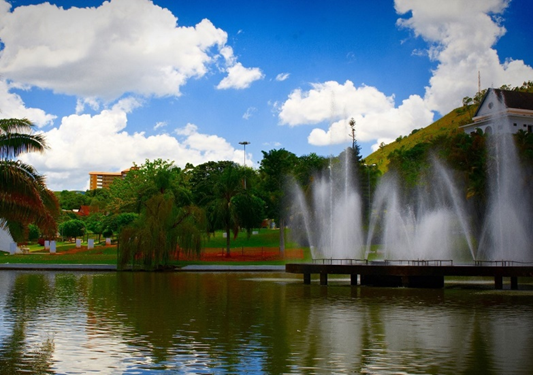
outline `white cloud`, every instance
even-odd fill
[[[443,1],[437,0],[395,0],[395,9],[400,15],[409,14],[410,18],[400,18],[397,22],[399,26],[413,30],[415,36],[421,36],[429,45],[426,52],[430,58],[438,62],[438,66],[433,72],[429,85],[426,89],[425,100],[430,108],[444,114],[461,105],[462,97],[473,96],[477,89],[477,72],[481,73],[483,87],[498,87],[504,84],[519,85],[524,81],[533,79],[533,69],[520,60],[509,61],[501,64],[497,52],[493,47],[500,38],[504,36],[506,30],[501,24],[501,15],[509,4],[509,0],[468,1],[456,0]]]
[[[259,68],[245,68],[241,63],[237,63],[227,69],[228,75],[218,84],[217,89],[227,89],[231,88],[236,89],[243,89],[247,88],[255,81],[263,78],[264,76]]]
[[[396,109],[393,97],[388,97],[375,88],[367,86],[355,87],[351,81],[346,81],[344,85],[330,81],[325,83],[312,85],[312,89],[306,92],[299,89],[290,94],[289,99],[282,105],[279,117],[282,123],[292,126],[307,124],[315,124],[327,121],[330,125],[328,131],[318,128],[313,129],[308,138],[309,144],[321,146],[351,142],[348,122],[352,116],[356,121],[356,136],[359,141],[369,141],[379,138],[396,138],[398,134],[406,134],[413,129],[428,125],[433,120],[433,115],[419,96],[414,95],[403,101]]]
[[[284,81],[288,79],[290,75],[290,73],[281,73],[277,75],[275,79],[277,80],[275,81]]]
[[[231,49],[226,46],[227,34],[205,19],[193,27],[178,26],[176,17],[168,10],[155,5],[150,0],[108,0],[98,7],[65,9],[46,3],[37,5],[16,7],[11,13],[5,0],[0,0],[0,38],[4,44],[0,61],[0,74],[9,80],[84,98],[101,98],[112,101],[126,93],[134,93],[146,96],[179,96],[181,88],[188,79],[205,75],[218,56],[212,50],[214,46],[228,60],[234,62]]]
[[[312,129],[307,141],[312,145],[321,146],[351,142],[351,129],[349,126],[349,119],[353,117],[356,122],[356,140],[364,142],[378,140],[378,144],[385,140],[387,143],[393,140],[400,134],[408,134],[414,129],[427,126],[433,121],[433,114],[425,105],[423,99],[416,95],[412,95],[408,99],[404,100],[400,106],[396,107],[391,103],[387,106],[382,107],[380,111],[374,111],[366,113],[353,113],[349,116],[332,123],[327,131],[319,128]]]
[[[252,118],[253,112],[254,114],[257,110],[257,108],[253,107],[249,107],[243,115],[242,118],[248,120],[251,116]]]
[[[26,108],[25,105],[19,95],[10,92],[10,85],[4,80],[0,80],[0,118],[27,118],[37,126],[42,127],[53,124],[56,115],[48,114],[41,109],[35,108]]]
[[[188,162],[195,165],[212,160],[231,160],[242,163],[242,151],[234,149],[226,140],[218,136],[199,133],[196,125],[188,124],[185,128],[177,130],[178,138],[165,134],[146,136],[143,132],[130,134],[127,130],[127,115],[139,105],[139,101],[131,98],[127,98],[120,101],[111,108],[103,110],[98,114],[92,116],[87,114],[74,114],[62,118],[60,126],[43,133],[51,149],[43,154],[28,154],[20,158],[35,166],[40,173],[48,177],[48,185],[52,190],[73,189],[88,189],[88,172],[93,171],[117,171],[130,167],[134,161],[140,165],[147,159],[160,158],[174,160],[178,166],[183,166]]]
[[[325,145],[350,142],[348,121],[351,116],[357,121],[357,139],[361,141],[377,140],[374,149],[381,142],[389,143],[400,135],[407,135],[411,130],[429,125],[433,120],[433,110],[444,114],[461,105],[462,97],[474,95],[477,90],[477,72],[481,71],[481,77],[490,77],[483,86],[519,85],[524,81],[533,80],[533,69],[520,60],[511,60],[500,63],[498,55],[493,46],[505,33],[499,17],[509,4],[509,0],[466,1],[458,0],[395,0],[395,8],[399,15],[410,15],[397,21],[398,26],[413,30],[415,36],[421,36],[428,44],[427,51],[415,50],[413,54],[419,56],[425,55],[438,63],[431,77],[424,96],[412,95],[396,108],[393,96],[387,96],[376,88],[367,86],[356,87],[349,80],[342,84],[332,81],[313,84],[310,90],[295,89],[284,103],[276,106],[281,123],[291,126],[327,123],[329,129],[315,128],[308,137],[308,142],[313,145]]]
[[[157,122],[155,126],[154,125],[153,130],[156,130],[160,128],[165,127],[168,125],[166,122]]]

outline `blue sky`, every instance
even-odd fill
[[[364,156],[380,145],[428,124],[460,105],[462,97],[475,95],[479,70],[482,88],[516,85],[533,78],[532,28],[528,0],[445,1],[440,0],[318,1],[156,1],[140,0],[81,1],[0,1],[0,117],[28,117],[46,136],[51,149],[42,155],[25,156],[24,160],[33,163],[53,190],[88,188],[88,171],[117,171],[152,158],[173,159],[180,167],[189,162],[195,165],[211,160],[233,160],[243,164],[242,140],[250,142],[246,149],[246,164],[257,167],[264,151],[281,147],[300,155],[314,152],[322,156],[337,155],[350,144],[348,121],[352,116],[356,121],[357,138]]]

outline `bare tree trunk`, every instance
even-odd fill
[[[230,227],[226,228],[226,257],[230,257]]]

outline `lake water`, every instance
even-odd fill
[[[0,373],[75,373],[148,374],[162,372],[191,373],[266,373],[461,374],[533,374],[533,290],[495,291],[491,282],[470,287],[449,285],[443,290],[391,288],[350,287],[348,280],[330,279],[330,286],[303,285],[301,277],[279,273],[83,273],[0,271]]]

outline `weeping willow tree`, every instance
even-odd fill
[[[146,201],[144,210],[133,224],[123,229],[119,235],[118,262],[118,268],[122,270],[127,268],[145,270],[161,270],[170,268],[172,260],[177,259],[179,252],[189,254],[199,254],[201,249],[201,241],[205,220],[203,212],[198,208],[194,206],[177,207],[174,202],[174,197],[163,194],[158,194]]]

